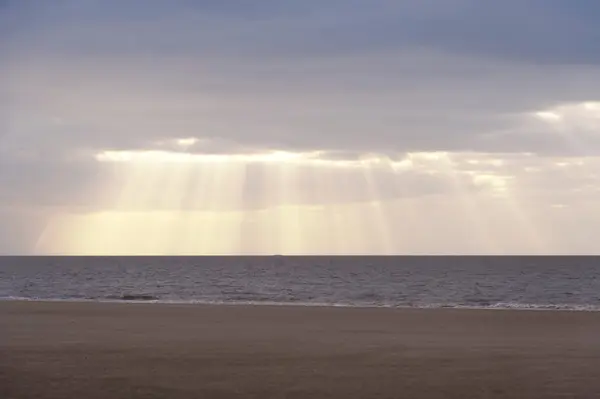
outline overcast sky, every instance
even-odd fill
[[[600,221],[600,3],[594,0],[172,0],[0,0],[0,254],[223,254],[254,253],[411,254],[597,254]]]

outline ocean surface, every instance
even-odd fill
[[[0,299],[9,300],[143,301],[150,302],[301,305],[310,306],[519,308],[590,310],[600,310],[600,257],[303,257],[267,256],[260,257],[0,257]]]

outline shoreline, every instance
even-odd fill
[[[401,310],[405,309],[426,310],[446,310],[505,311],[537,311],[560,312],[577,312],[596,313],[600,312],[600,305],[560,304],[556,305],[552,304],[496,304],[488,306],[454,305],[450,304],[406,305],[378,305],[356,304],[338,304],[311,302],[294,302],[244,301],[237,302],[227,301],[222,302],[198,300],[163,300],[159,299],[145,300],[105,299],[90,299],[38,298],[16,297],[0,298],[0,302],[64,303],[89,303],[112,304],[137,304],[160,305],[205,306],[276,307],[320,308],[341,309],[347,308],[354,309],[396,309]]]

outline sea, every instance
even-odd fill
[[[352,256],[313,257],[295,256],[216,256],[208,257],[0,257],[0,300],[94,301],[123,302],[274,305],[368,307],[530,309],[600,311],[600,257],[543,257],[413,256],[360,257]]]

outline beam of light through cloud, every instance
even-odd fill
[[[508,162],[480,154],[438,153],[410,153],[400,161],[391,161],[384,157],[367,157],[357,161],[327,161],[336,165],[327,169],[310,157],[301,161],[301,154],[278,155],[275,164],[270,157],[242,158],[236,161],[210,156],[203,163],[200,155],[177,162],[169,156],[155,160],[115,157],[99,162],[111,162],[130,170],[112,210],[58,217],[52,221],[38,246],[40,252],[99,254],[108,252],[125,253],[132,249],[141,254],[232,254],[241,252],[297,254],[304,253],[423,253],[416,249],[430,238],[463,236],[466,244],[463,251],[471,253],[506,253],[506,239],[498,230],[510,231],[511,245],[525,253],[544,253],[550,250],[543,230],[520,204],[513,179],[506,179]],[[410,195],[403,199],[400,191],[390,190],[390,186],[406,187],[401,180],[414,169],[433,175],[441,175],[448,184],[444,191],[423,194],[420,200]],[[259,185],[263,206],[244,208],[244,186]],[[548,160],[559,169],[585,165],[584,159],[573,162]],[[303,168],[309,168],[307,187],[299,185]],[[247,171],[256,166],[261,173],[253,177]],[[518,168],[531,155],[523,155],[516,164]],[[306,196],[310,188],[319,190],[315,195]],[[450,218],[442,210],[454,214]],[[345,196],[350,202],[340,202]]]
[[[600,74],[598,6],[586,1],[529,1],[429,0],[418,2],[324,0],[243,2],[128,0],[83,1],[63,0],[55,2],[2,1],[0,8],[0,98],[0,253],[129,254],[322,254],[598,253],[597,245],[590,238],[600,230]]]
[[[369,212],[365,214],[365,222],[370,221],[372,234],[377,237],[380,246],[377,250],[378,253],[387,254],[393,254],[394,252],[392,240],[393,238],[388,224],[389,216],[381,200],[382,196],[375,181],[376,176],[372,170],[374,167],[387,168],[389,165],[388,160],[384,159],[380,162],[375,163],[367,161],[361,171],[367,192],[368,198]]]

